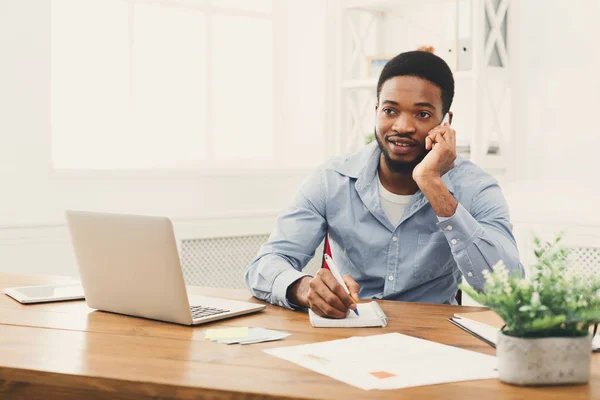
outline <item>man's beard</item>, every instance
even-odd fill
[[[413,169],[423,160],[428,153],[424,146],[418,145],[418,149],[420,150],[420,154],[418,156],[414,161],[410,162],[405,162],[393,160],[390,156],[387,147],[385,147],[378,135],[376,128],[374,134],[375,138],[380,149],[384,157],[386,164],[392,173],[400,173],[405,174],[412,173]],[[399,134],[393,136],[409,138],[412,139],[409,135],[405,135]]]

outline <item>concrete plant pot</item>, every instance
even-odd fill
[[[506,383],[520,386],[582,384],[588,382],[590,375],[592,348],[592,336],[575,337],[522,338],[509,336],[500,331],[498,335],[496,356],[498,360],[499,379]]]

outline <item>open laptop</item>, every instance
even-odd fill
[[[193,295],[188,295],[184,281],[172,224],[168,218],[73,211],[66,211],[66,217],[79,268],[81,281],[87,303],[91,308],[123,314],[188,325],[194,325],[264,310],[266,305]]]

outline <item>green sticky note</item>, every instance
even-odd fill
[[[206,330],[205,339],[215,340],[218,339],[239,339],[248,337],[248,327],[237,327],[233,328],[229,328],[211,329]]]

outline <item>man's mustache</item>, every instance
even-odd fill
[[[411,135],[407,134],[403,134],[397,133],[398,134],[393,134],[384,138],[387,140],[391,138],[403,138],[409,140],[415,144],[415,145],[419,145],[420,143],[412,138]]]
[[[390,138],[396,137],[399,138],[403,138],[407,139],[411,141],[416,145],[418,146],[421,144],[420,143],[412,138],[410,134],[394,133],[396,134],[393,134],[384,138],[386,140]],[[377,127],[375,125],[374,130],[374,136],[377,137],[378,137]]]

